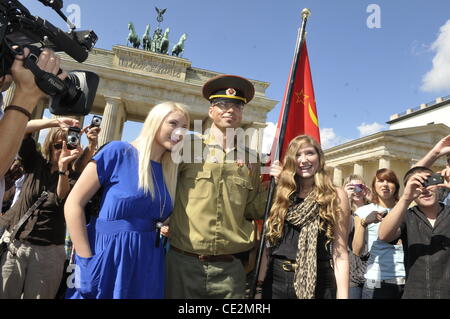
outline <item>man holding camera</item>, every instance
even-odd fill
[[[443,170],[440,175],[444,177],[444,182],[427,167],[417,166],[407,172],[404,179],[405,188],[403,194],[398,202],[388,215],[382,221],[379,230],[379,239],[388,242],[401,238],[404,246],[405,254],[405,265],[407,278],[402,298],[409,299],[450,299],[450,207],[439,202],[438,197],[438,188],[445,188],[450,189],[450,167]],[[408,208],[414,200],[416,206]]]
[[[0,86],[2,92],[7,90],[13,81],[16,86],[11,105],[6,106],[3,112],[3,118],[0,116],[0,203],[2,201],[4,193],[4,177],[19,149],[28,122],[31,118],[31,114],[37,104],[45,95],[36,85],[34,75],[27,69],[23,67],[23,60],[29,53],[29,48],[24,48],[24,55],[17,55],[11,67],[11,75],[7,74],[0,78]],[[38,67],[45,71],[55,74],[59,71],[60,63],[60,59],[52,50],[44,49],[40,56],[37,63]],[[58,77],[63,78],[67,75],[63,73]]]
[[[9,168],[14,157],[17,153],[21,144],[27,123],[31,118],[31,114],[40,100],[46,96],[38,87],[35,82],[35,78],[31,71],[27,69],[23,66],[23,60],[29,53],[28,48],[24,48],[24,55],[17,55],[11,67],[11,75],[5,75],[0,80],[1,90],[4,91],[8,89],[13,80],[15,84],[15,92],[11,104],[5,107],[3,117],[0,121],[0,176],[3,176]],[[60,59],[51,49],[44,49],[40,55],[36,65],[40,68],[45,71],[56,75],[60,68]],[[62,72],[58,77],[62,79],[67,75]]]

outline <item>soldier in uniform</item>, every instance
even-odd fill
[[[254,97],[254,88],[251,82],[239,76],[221,75],[207,81],[203,87],[203,96],[211,103],[208,113],[213,123],[208,133],[199,138],[190,138],[191,143],[185,143],[183,161],[179,166],[178,183],[174,209],[170,219],[170,249],[167,256],[166,291],[167,298],[244,298],[246,275],[240,258],[244,258],[253,247],[255,236],[254,220],[263,218],[267,193],[263,191],[260,178],[260,165],[256,152],[245,147],[234,134],[241,125],[244,106]]]

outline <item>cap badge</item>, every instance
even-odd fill
[[[236,96],[236,90],[232,88],[228,88],[226,91],[226,95],[231,96]]]

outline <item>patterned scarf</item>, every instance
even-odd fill
[[[312,299],[315,295],[315,291],[317,272],[317,241],[319,230],[319,224],[320,220],[319,213],[319,204],[313,199],[308,196],[302,203],[291,205],[288,210],[286,220],[293,225],[300,228],[296,261],[297,266],[294,277],[294,286],[296,294],[299,299]]]

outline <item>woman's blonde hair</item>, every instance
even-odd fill
[[[334,227],[337,223],[338,215],[341,211],[338,195],[329,175],[326,170],[324,154],[319,144],[312,138],[306,135],[302,135],[296,137],[290,142],[283,161],[283,169],[280,175],[274,200],[267,223],[267,237],[270,243],[274,245],[281,239],[283,231],[285,219],[288,208],[292,202],[293,195],[300,191],[300,177],[296,173],[298,167],[297,154],[299,149],[306,146],[313,146],[319,157],[319,166],[314,176],[314,185],[309,195],[320,205],[319,214],[321,220],[320,225],[320,229],[326,231],[326,235],[329,243],[334,237]]]
[[[60,139],[64,140],[65,142],[67,139],[67,132],[64,130],[58,127],[54,127],[52,128],[51,128],[45,139],[41,148],[41,152],[44,158],[49,162],[51,162],[52,157],[52,153],[53,143],[54,143]]]
[[[168,101],[170,102],[164,102],[154,106],[147,116],[139,135],[133,143],[133,145],[137,148],[139,156],[139,166],[138,170],[139,178],[139,188],[143,189],[145,193],[150,193],[153,199],[155,195],[151,162],[151,157],[152,145],[161,126],[168,115],[174,112],[181,112],[186,118],[189,125],[190,118],[185,106],[185,105],[178,103]],[[176,188],[178,164],[174,163],[169,152],[165,152],[162,157],[161,161],[165,183],[169,191],[172,201],[174,201]]]

